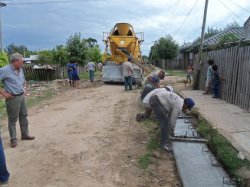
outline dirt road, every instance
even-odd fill
[[[138,157],[145,152],[146,146],[142,142],[147,140],[146,133],[134,119],[135,114],[138,110],[138,105],[137,98],[140,91],[124,92],[122,86],[106,85],[100,85],[92,88],[84,88],[76,90],[69,90],[59,96],[29,110],[30,131],[32,135],[36,136],[35,141],[21,141],[19,136],[18,146],[14,149],[9,147],[9,137],[6,128],[2,134],[7,159],[7,163],[11,176],[9,183],[9,187],[72,187],[105,186],[109,187],[116,186],[140,187],[157,186],[178,186],[178,179],[175,170],[173,159],[166,156],[159,161],[160,165],[153,167],[152,171],[150,175],[138,168]],[[6,120],[1,122],[6,124]]]

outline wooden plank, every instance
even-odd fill
[[[247,86],[248,88],[246,101],[247,103],[247,109],[250,113],[250,98],[249,100],[250,96],[250,46],[247,47],[247,52],[248,56],[247,57],[246,62],[248,66],[247,65],[247,70],[248,74],[246,75],[248,75],[247,80]]]
[[[238,55],[239,55],[239,49],[237,45],[236,47],[234,47],[233,55],[231,56],[233,64],[233,68],[232,75],[233,77],[230,91],[231,93],[230,99],[230,103],[235,104],[236,98],[236,93],[235,93],[237,88],[236,88],[238,77],[239,79],[239,73],[238,75],[239,67],[240,67]]]
[[[249,94],[249,86],[250,88],[249,80],[250,76],[249,78],[249,60],[250,54],[249,54],[250,52],[249,47],[247,47],[245,48],[244,59],[244,95],[243,108],[246,110],[248,110]]]

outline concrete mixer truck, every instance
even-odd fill
[[[103,41],[105,45],[105,50],[103,56],[103,63],[104,63],[102,79],[105,82],[124,82],[122,71],[122,65],[128,58],[130,55],[133,59],[132,63],[134,75],[135,80],[142,81],[142,72],[150,73],[150,71],[142,62],[142,57],[141,53],[140,46],[144,40],[144,35],[142,32],[138,33],[135,33],[133,28],[131,24],[127,23],[117,23],[112,29],[109,33],[103,33]]]

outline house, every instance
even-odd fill
[[[30,57],[28,58],[24,58],[24,62],[27,64],[35,63],[38,59],[39,57],[39,55],[30,55]]]
[[[205,39],[203,43],[203,49],[204,51],[208,51],[215,50],[219,48],[225,48],[237,45],[241,42],[243,43],[249,41],[250,41],[250,16],[246,22],[245,21],[244,27],[236,28],[230,28],[223,30],[216,34],[210,37]],[[180,58],[183,62],[185,65],[194,63],[195,57],[198,54],[200,46],[200,42],[199,41],[191,43],[186,43],[180,47]],[[248,42],[247,45],[249,45]]]
[[[250,16],[247,21],[244,23],[245,35],[245,40],[250,40]]]

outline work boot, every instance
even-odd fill
[[[0,182],[0,186],[8,186],[8,180],[4,182]]]
[[[136,120],[137,122],[141,122],[144,117],[143,114],[136,114]]]
[[[167,152],[172,153],[173,152],[173,148],[171,143],[167,143],[161,147],[162,150]]]
[[[17,146],[17,140],[15,139],[13,140],[11,140],[10,145],[13,149],[14,148]]]
[[[36,138],[33,136],[28,136],[24,137],[21,137],[21,140],[34,140]]]

